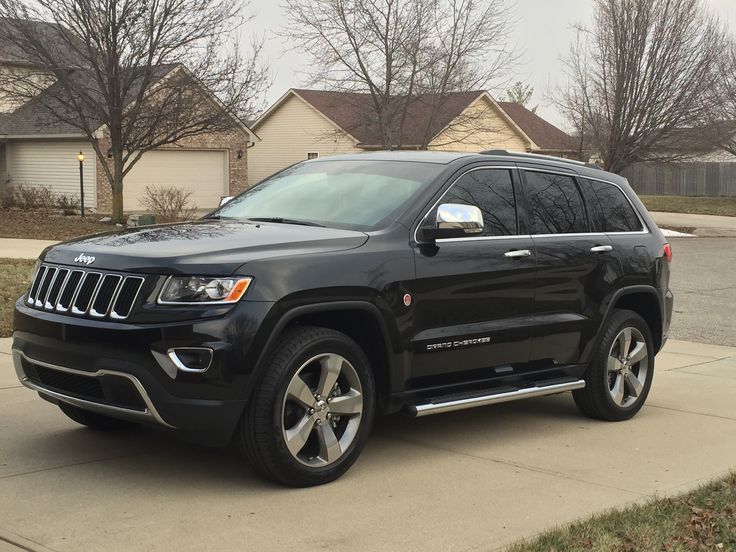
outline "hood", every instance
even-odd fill
[[[213,275],[230,275],[243,264],[255,259],[345,250],[360,247],[369,237],[362,232],[309,226],[271,223],[259,223],[231,220],[202,220],[194,222],[134,228],[116,232],[83,237],[50,247],[42,255],[43,260],[53,263],[119,271],[166,274],[171,273]]]

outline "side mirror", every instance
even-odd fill
[[[433,225],[422,228],[422,233],[424,237],[431,239],[453,238],[477,235],[481,234],[484,229],[484,222],[482,213],[478,207],[469,205],[459,204],[441,204],[437,210],[435,221]]]
[[[234,196],[225,196],[220,198],[219,208],[226,204],[234,198]]]

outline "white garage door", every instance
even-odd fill
[[[226,151],[218,150],[159,150],[145,153],[124,179],[124,211],[142,211],[147,209],[141,202],[146,186],[169,187],[173,186],[191,191],[190,204],[200,209],[211,209],[218,205],[221,197],[227,194],[228,171]]]
[[[49,188],[53,193],[74,196],[79,200],[80,192],[80,182],[78,154],[81,150],[86,158],[83,166],[85,203],[86,207],[96,207],[96,157],[91,145],[86,142],[37,140],[39,141],[10,142],[6,144],[7,175],[12,185],[32,186]]]

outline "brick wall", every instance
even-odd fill
[[[185,139],[175,145],[167,146],[161,149],[223,149],[228,151],[229,171],[229,185],[230,195],[235,195],[248,188],[247,175],[248,136],[244,133],[239,131],[231,131],[202,135]],[[102,213],[109,213],[112,209],[112,191],[106,176],[104,168],[98,158],[97,163],[97,212]],[[109,140],[106,136],[100,139],[101,150],[106,152],[109,148]],[[238,159],[237,155],[238,151],[242,151],[242,158]]]

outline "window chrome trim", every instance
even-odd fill
[[[621,235],[637,235],[652,234],[651,230],[629,196],[620,185],[612,181],[580,174],[571,169],[569,170],[556,167],[550,169],[534,167],[498,165],[496,166],[486,166],[474,167],[464,172],[456,178],[440,197],[426,212],[414,229],[413,238],[415,243],[425,243],[418,240],[418,231],[432,212],[462,177],[471,172],[479,170],[512,170],[538,172],[570,177],[574,179],[587,179],[615,186],[623,194],[639,220],[642,227],[642,230],[619,232],[595,232],[560,234],[534,234],[518,235],[469,237],[437,239],[434,243],[452,243],[471,240],[476,241],[497,240],[526,238],[563,237],[575,236],[579,237]],[[587,202],[581,191],[581,198],[587,210]]]
[[[128,373],[105,369],[101,369],[94,372],[88,372],[61,366],[32,359],[17,348],[12,348],[12,354],[17,375],[23,385],[40,393],[66,403],[82,408],[86,408],[104,414],[123,414],[128,417],[137,417],[143,419],[151,419],[168,428],[176,428],[164,420],[158,412],[144,387],[138,378]],[[29,380],[23,368],[21,358],[31,363],[54,370],[87,377],[96,378],[107,375],[121,377],[130,381],[140,395],[146,406],[146,410],[142,411],[100,403],[67,395],[46,388]]]
[[[434,209],[436,209],[444,198],[457,183],[462,178],[469,173],[480,170],[505,170],[509,171],[518,170],[518,166],[496,165],[486,165],[471,168],[459,175],[425,213],[416,225],[413,234],[413,239],[416,244],[425,243],[418,240],[418,231],[423,225]],[[525,237],[521,235],[509,235],[507,236],[482,236],[480,237],[474,236],[459,238],[448,238],[435,240],[435,243],[446,243],[450,241],[456,241],[472,239],[477,240],[485,238],[502,238]],[[517,207],[517,225],[518,223],[518,205]]]
[[[514,235],[492,236],[487,236],[473,237],[473,236],[457,238],[443,238],[435,240],[436,243],[452,243],[456,242],[477,241],[509,240],[512,239],[530,239],[533,237],[528,234],[524,235]]]
[[[593,234],[620,235],[643,234],[650,234],[651,230],[628,195],[620,185],[612,181],[580,174],[573,171],[569,172],[565,172],[561,169],[555,170],[554,169],[548,170],[541,168],[529,168],[521,166],[517,168],[521,171],[527,171],[554,174],[564,176],[569,176],[573,178],[590,180],[616,186],[626,199],[639,220],[642,227],[642,230],[619,232],[596,232]],[[532,236],[567,235],[571,234],[535,234]],[[587,202],[585,196],[581,193],[583,202],[587,210]]]

